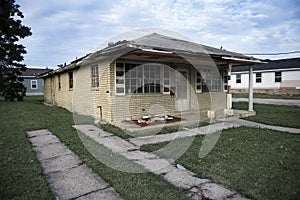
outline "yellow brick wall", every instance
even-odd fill
[[[54,76],[51,82],[51,77],[45,78],[44,97],[46,103],[50,103],[62,107],[79,114],[93,116],[94,118],[101,119],[100,108],[101,107],[102,114],[102,120],[109,122],[115,122],[124,120],[127,117],[140,117],[144,115],[153,114],[165,115],[166,114],[172,115],[181,114],[175,112],[175,103],[176,97],[173,97],[168,94],[143,94],[121,95],[115,95],[115,63],[110,64],[102,63],[97,65],[99,66],[99,88],[91,88],[91,68],[92,64],[84,65],[79,69],[73,71],[74,86],[73,90],[69,90],[69,81],[68,72],[60,74],[61,80],[61,90],[58,89],[58,75]],[[191,111],[206,111],[210,110],[219,111],[223,111],[226,107],[226,92],[195,93],[195,70],[190,70],[190,102]],[[51,87],[53,92],[55,93],[51,93]]]

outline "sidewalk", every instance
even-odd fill
[[[147,144],[150,142],[145,137],[129,139],[130,140],[125,140],[113,135],[111,135],[93,125],[76,125],[72,126],[95,141],[100,144],[123,156],[129,160],[138,164],[144,167],[146,171],[149,171],[162,177],[166,181],[185,192],[185,194],[193,199],[209,199],[213,200],[226,199],[245,200],[246,198],[234,191],[228,189],[222,185],[215,183],[208,179],[200,177],[196,174],[186,169],[181,169],[171,161],[166,159],[160,158],[155,154],[138,150],[142,144]],[[159,135],[158,138],[151,141],[156,143],[164,141],[167,139],[173,140],[175,135],[165,138],[160,137],[164,135]],[[188,130],[184,132],[183,137],[195,135],[195,132]],[[210,129],[213,132],[222,128],[224,126],[219,126],[220,123],[214,125],[214,128]],[[172,133],[178,136],[182,133],[178,132],[176,133]],[[134,142],[134,139],[141,141],[139,142]]]
[[[253,98],[253,102],[255,103],[264,104],[268,104],[281,105],[296,106],[300,106],[300,100],[296,100],[292,99],[291,100],[285,99],[265,99],[257,98]],[[248,102],[248,98],[234,98],[233,97],[232,102]]]
[[[70,150],[55,136],[48,130],[39,130],[27,132],[28,138],[32,145],[38,159],[43,167],[45,176],[54,196],[55,199],[63,199],[82,200],[97,199],[118,200],[122,200],[118,193],[83,163],[75,153]]]

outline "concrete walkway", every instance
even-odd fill
[[[141,143],[134,143],[132,139],[128,141],[122,139],[116,136],[110,134],[100,129],[93,125],[75,125],[74,128],[75,128],[95,141],[100,144],[123,156],[129,160],[143,166],[146,170],[151,172],[162,177],[162,178],[176,187],[181,189],[185,191],[186,195],[194,199],[208,199],[213,200],[236,199],[242,200],[247,199],[236,192],[228,189],[220,184],[217,184],[206,178],[200,177],[192,172],[185,169],[181,169],[171,161],[164,159],[160,158],[155,154],[147,152],[140,151],[139,148]],[[195,133],[190,131],[185,131],[185,136],[183,137],[189,136]],[[221,128],[216,123],[214,130]],[[162,140],[157,139],[156,142],[161,142]],[[143,136],[142,140],[146,139]],[[173,137],[168,139],[174,139]]]
[[[139,147],[145,145],[150,144],[154,144],[158,143],[171,141],[175,139],[176,138],[181,138],[199,135],[203,135],[210,134],[227,129],[235,127],[247,126],[250,127],[263,128],[275,130],[279,131],[292,133],[296,134],[300,134],[300,129],[284,127],[267,125],[266,124],[258,123],[232,117],[233,118],[227,118],[223,120],[219,120],[218,123],[212,124],[208,126],[198,127],[199,128],[188,129],[181,131],[167,134],[155,135],[148,136],[142,137],[130,138],[129,141],[130,142]]]
[[[294,100],[290,99],[292,100],[284,99],[268,99],[254,98],[253,101],[254,103],[265,104],[283,105],[294,106],[300,106],[300,100]],[[248,98],[234,98],[233,97],[232,102],[248,102]]]
[[[48,183],[54,195],[55,199],[61,199],[84,200],[95,199],[118,200],[122,200],[118,193],[98,176],[81,161],[77,155],[70,150],[55,136],[48,130],[44,130],[40,130],[27,132],[28,138],[32,145],[38,159],[42,166]]]

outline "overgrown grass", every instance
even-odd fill
[[[0,135],[1,139],[0,152],[1,159],[0,164],[0,181],[1,185],[0,190],[0,199],[54,199],[48,187],[40,165],[30,144],[26,137],[26,131],[47,128],[60,138],[60,140],[64,143],[83,160],[90,167],[106,181],[111,184],[124,199],[186,199],[186,196],[182,192],[165,182],[158,176],[151,174],[134,174],[118,171],[111,168],[100,162],[92,156],[82,143],[76,130],[70,127],[74,124],[72,113],[60,108],[46,106],[42,104],[42,97],[26,97],[23,102],[5,102],[0,99]],[[93,144],[93,141],[88,142]]]
[[[254,98],[273,99],[300,99],[300,94],[273,94],[259,93],[255,93],[253,94]],[[234,93],[233,96],[233,98],[248,98],[248,93]]]
[[[300,172],[299,168],[300,164],[299,154],[300,156],[300,136],[264,129],[244,127],[224,130],[215,147],[205,158],[201,159],[198,156],[199,152],[204,136],[200,136],[196,137],[193,143],[185,153],[176,161],[193,172],[207,176],[213,180],[239,192],[248,197],[255,199],[298,199],[300,194],[300,180],[299,178]],[[161,144],[147,145],[141,148],[146,151],[154,151],[163,148],[167,143],[159,143]],[[160,152],[161,157],[165,156],[163,152]]]
[[[254,110],[256,111],[256,115],[254,116],[248,117],[245,119],[249,120],[262,123],[267,124],[278,126],[292,127],[296,128],[300,128],[300,107],[298,106],[287,106],[279,105],[259,104],[254,104]],[[248,108],[248,103],[246,102],[237,102],[233,103],[233,109],[238,109],[247,110]]]

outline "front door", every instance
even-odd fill
[[[175,105],[176,111],[182,112],[183,111],[189,111],[190,109],[189,89],[188,84],[188,70],[186,69],[178,69],[176,75],[176,100]]]

